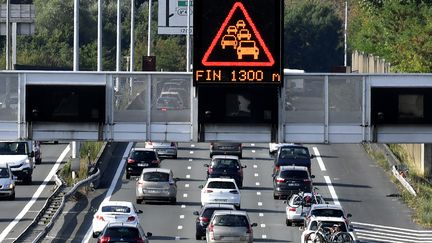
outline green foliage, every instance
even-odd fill
[[[286,6],[284,25],[284,57],[285,67],[299,69],[303,69],[309,72],[329,72],[332,66],[343,66],[343,50],[342,43],[343,33],[341,32],[342,22],[332,6],[324,2],[320,1],[309,0],[296,4]]]
[[[351,48],[382,57],[392,64],[393,70],[400,72],[431,72],[432,68],[432,41],[430,37],[432,33],[432,8],[431,3],[420,1],[359,1],[359,4],[353,4],[351,12],[352,14],[350,25],[349,38],[348,38]]]

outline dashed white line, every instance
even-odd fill
[[[257,168],[258,167],[255,163],[253,166],[253,168]]]
[[[185,193],[183,195],[184,198],[187,198],[189,196],[187,195],[189,194]]]
[[[183,229],[183,227],[184,226],[180,225],[176,228],[179,230]]]
[[[189,159],[189,162],[192,162],[193,160],[194,159]]]
[[[259,217],[263,217],[265,215],[263,213],[259,213]]]
[[[256,192],[257,195],[261,195],[261,192]]]
[[[258,202],[257,204],[258,206],[262,206],[264,204],[262,202]]]
[[[313,150],[317,160],[320,168],[322,172],[323,171],[326,171],[326,168],[322,159],[320,155],[320,153],[317,148],[318,147],[313,147]]]
[[[180,219],[184,219],[185,216],[184,215],[180,215],[179,217]]]
[[[255,183],[257,187],[258,186],[260,185],[260,182],[257,182]]]
[[[265,224],[261,224],[260,226],[261,228],[265,228],[267,226]]]
[[[181,208],[186,208],[186,205],[182,204],[184,205],[181,205]]]
[[[253,143],[251,143],[251,146],[255,146],[255,144]]]
[[[194,154],[194,151],[190,151],[190,154]]]
[[[339,205],[340,205],[340,203],[337,196],[336,192],[333,186],[329,176],[324,176],[324,178],[326,182],[329,189],[331,195],[334,202],[334,204]]]
[[[266,239],[267,237],[267,235],[262,235],[262,239]]]
[[[190,169],[193,167],[189,166],[187,168],[188,170],[192,170]]]
[[[189,173],[187,176],[186,174],[186,178],[190,178],[190,177]]]
[[[253,150],[250,152],[254,153],[257,151]]]
[[[185,184],[185,186],[187,189],[190,185],[189,184]]]
[[[195,147],[195,144],[191,144],[191,147]]]
[[[254,176],[257,177],[260,175],[258,173],[254,173]]]
[[[176,236],[175,239],[176,240],[181,240],[181,237],[180,236]]]

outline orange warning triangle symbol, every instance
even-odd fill
[[[231,9],[221,26],[214,39],[202,58],[202,65],[207,66],[273,66],[275,62],[273,57],[262,38],[253,21],[244,6],[241,2],[236,2]],[[220,53],[229,53],[224,56],[231,57],[231,60],[218,61],[208,60],[211,59],[217,59],[210,56],[217,50]],[[242,19],[237,20],[234,25],[228,25],[233,23],[232,19],[236,11],[242,13],[246,21]],[[250,26],[251,32],[249,29]]]

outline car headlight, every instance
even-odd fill
[[[11,184],[6,184],[5,183],[4,188],[13,189],[15,187],[14,183],[9,183]]]

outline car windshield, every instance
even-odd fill
[[[134,151],[131,156],[132,159],[139,160],[147,160],[145,159],[155,160],[156,158],[156,153],[153,151]]]
[[[130,227],[108,227],[104,235],[107,236],[115,238],[140,238],[139,231],[137,228]]]
[[[169,181],[169,175],[168,173],[156,172],[148,172],[143,174],[143,180],[146,181],[166,182]]]
[[[0,155],[25,155],[28,153],[26,144],[28,143],[24,142],[0,142]]]
[[[125,206],[107,205],[102,207],[102,212],[107,213],[130,213],[132,209],[126,206]]]
[[[217,169],[234,169],[238,168],[238,162],[237,160],[229,159],[214,159],[212,162],[212,168]]]
[[[284,170],[280,172],[280,177],[284,178],[297,179],[303,179],[308,178],[308,174],[307,171],[302,171],[288,170]]]
[[[280,158],[285,159],[304,158],[308,158],[310,157],[307,149],[306,148],[298,147],[282,147],[280,153]]]
[[[212,181],[208,183],[207,188],[224,189],[236,189],[235,184],[233,182],[219,181]]]
[[[342,211],[341,210],[333,209],[315,209],[311,211],[311,215],[314,216],[335,217],[343,217],[344,215]]]
[[[247,218],[243,215],[218,215],[214,217],[213,224],[216,226],[224,226],[243,227],[248,227],[248,222]]]
[[[250,48],[255,46],[255,42],[251,41],[244,41],[240,42],[240,45],[241,47]]]
[[[8,172],[7,168],[0,168],[0,178],[9,178],[10,174],[9,176],[9,170]]]

